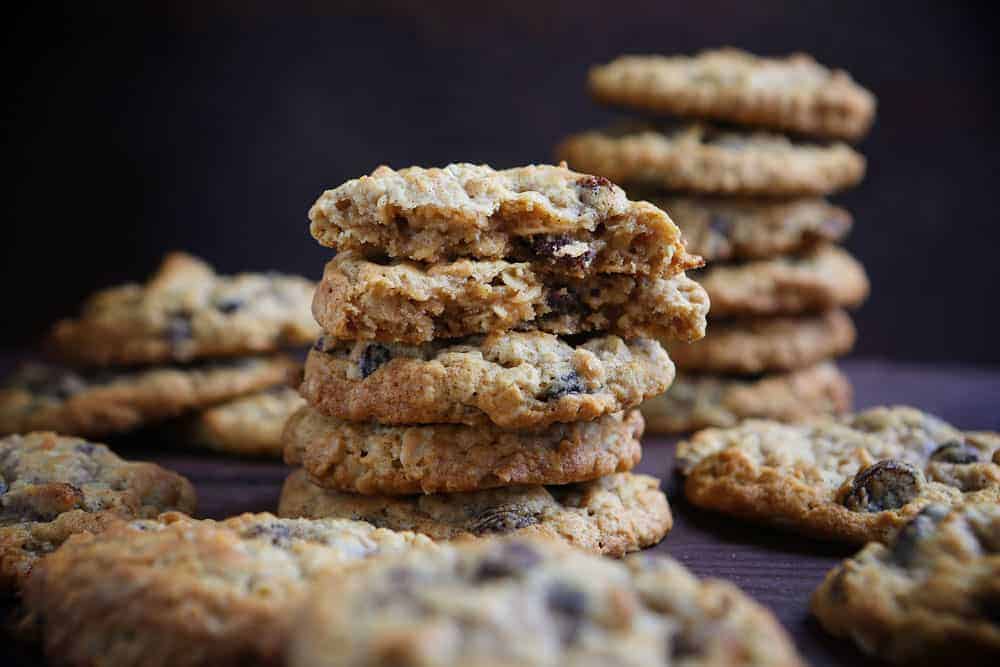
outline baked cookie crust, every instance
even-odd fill
[[[282,434],[285,423],[294,412],[306,404],[296,390],[286,386],[277,386],[270,389],[252,394],[213,407],[196,414],[187,425],[190,442],[222,452],[244,456],[258,456],[281,458],[283,450]]]

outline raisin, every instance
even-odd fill
[[[265,525],[256,525],[251,527],[243,533],[243,537],[250,539],[255,538],[264,538],[269,539],[274,546],[279,546],[286,545],[293,537],[291,529],[287,525],[276,523]]]
[[[484,581],[513,576],[524,570],[528,569],[539,563],[542,559],[539,553],[528,544],[523,542],[514,541],[503,544],[501,548],[484,558],[476,571],[475,578],[480,581]]]
[[[245,304],[243,300],[233,297],[222,299],[215,304],[215,308],[223,314],[231,314],[242,308]]]
[[[363,378],[367,378],[381,366],[391,359],[391,353],[389,349],[383,345],[377,344],[368,344],[363,351],[358,362],[359,370]]]
[[[911,464],[896,460],[882,460],[859,472],[855,475],[850,491],[844,501],[844,505],[850,510],[858,512],[878,512],[902,507],[918,496],[924,484],[923,474]]]
[[[582,308],[581,303],[576,294],[567,288],[564,287],[556,289],[550,290],[546,297],[546,303],[552,314],[560,315],[571,314],[577,312]]]
[[[6,493],[9,487],[8,486],[5,479],[1,476],[0,477],[0,495],[2,495]]]
[[[87,455],[93,454],[96,448],[95,444],[87,442],[81,442],[74,447],[75,451]]]
[[[522,506],[502,506],[487,509],[477,514],[472,520],[469,527],[470,532],[478,535],[488,533],[508,533],[537,523],[537,518]]]
[[[585,393],[586,388],[580,376],[574,371],[570,372],[554,380],[541,395],[541,400],[545,401],[557,399],[569,394]]]
[[[578,635],[583,622],[583,618],[587,608],[587,597],[582,591],[561,582],[557,582],[546,592],[546,606],[554,615],[561,639],[564,644],[572,643]]]
[[[326,340],[324,336],[318,337],[313,345],[314,350],[322,352],[326,352],[326,346],[327,348]]]
[[[670,658],[670,664],[682,659],[691,658],[698,656],[703,652],[705,647],[704,637],[700,636],[694,636],[690,630],[682,629],[679,632],[671,637],[668,648],[668,654]]]
[[[191,314],[187,312],[182,311],[172,314],[169,318],[166,325],[164,333],[165,337],[172,347],[176,347],[192,338],[193,332],[191,322]]]
[[[949,441],[939,446],[931,453],[930,458],[931,461],[941,462],[955,464],[967,464],[974,463],[979,461],[978,453],[961,442],[957,441]]]
[[[904,567],[909,567],[912,562],[918,546],[920,542],[928,537],[935,529],[938,524],[948,513],[948,509],[940,505],[928,505],[899,531],[891,548],[891,556],[895,562]]]
[[[563,251],[566,247],[581,242],[565,235],[538,235],[531,237],[531,251],[538,257],[545,259],[551,263],[566,270],[579,271],[584,271],[589,268],[596,256],[596,251],[592,246],[588,246],[584,252],[571,254]]]

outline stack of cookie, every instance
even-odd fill
[[[779,59],[761,58],[731,48],[687,57],[627,56],[591,70],[588,87],[596,100],[642,113],[669,114],[684,119],[665,126],[662,121],[629,124],[610,132],[587,132],[566,138],[556,152],[572,166],[625,183],[631,197],[648,199],[671,213],[692,249],[711,264],[698,279],[711,296],[713,317],[710,334],[697,344],[672,346],[669,350],[682,374],[670,393],[643,405],[651,430],[670,432],[731,425],[748,416],[790,420],[849,408],[851,385],[829,360],[850,350],[856,330],[843,308],[858,306],[868,294],[868,281],[862,266],[836,243],[848,233],[852,217],[822,197],[861,181],[866,160],[841,140],[858,141],[867,131],[874,116],[875,98],[843,72],[829,70],[802,54]],[[738,123],[745,127],[709,125],[713,122]]]
[[[322,194],[310,211],[312,233],[321,244],[338,249],[316,292],[312,310],[324,332],[307,359],[301,393],[309,404],[291,417],[284,431],[286,462],[302,467],[286,483],[279,512],[285,516],[356,518],[389,528],[418,530],[437,538],[524,530],[558,536],[594,550],[617,555],[659,541],[671,525],[669,510],[657,479],[628,473],[639,460],[643,419],[634,407],[669,388],[675,367],[657,339],[695,340],[703,335],[708,303],[705,291],[683,273],[702,262],[686,252],[679,231],[666,214],[647,202],[632,202],[611,181],[548,165],[496,171],[486,166],[457,164],[441,169],[383,167]]]
[[[206,263],[183,253],[170,253],[146,285],[130,284],[99,291],[87,300],[79,317],[58,322],[50,338],[51,351],[62,363],[26,365],[0,386],[0,433],[22,433],[41,430],[88,437],[117,435],[173,417],[183,417],[180,435],[198,444],[237,454],[280,455],[280,430],[288,415],[303,403],[286,381],[300,366],[279,352],[287,347],[309,345],[318,332],[309,310],[314,284],[303,278],[273,274],[218,275]]]

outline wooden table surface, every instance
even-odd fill
[[[653,550],[674,556],[699,575],[729,579],[775,613],[791,634],[801,652],[812,665],[877,665],[881,663],[868,660],[849,644],[827,637],[807,612],[810,594],[833,564],[854,552],[853,548],[806,539],[771,528],[751,525],[693,508],[684,501],[673,468],[674,438],[644,437],[644,456],[638,470],[663,478],[676,521],[672,532]],[[1000,368],[986,369],[938,365],[930,366],[859,360],[841,364],[855,383],[857,408],[901,402],[918,406],[964,428],[1000,430]],[[282,464],[264,461],[242,461],[200,452],[173,450],[126,441],[114,444],[124,458],[151,460],[186,475],[198,488],[200,517],[221,518],[242,512],[275,511],[282,482],[288,471]],[[42,664],[30,648],[21,647],[7,664]],[[9,366],[9,359],[0,359],[0,366]]]

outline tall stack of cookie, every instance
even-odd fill
[[[841,140],[858,141],[867,131],[874,117],[875,98],[842,71],[831,71],[804,54],[781,58],[761,58],[730,48],[687,57],[627,56],[591,70],[588,89],[597,101],[649,114],[668,114],[681,118],[667,126],[661,121],[628,124],[612,131],[588,132],[568,137],[556,152],[573,167],[600,174],[625,185],[631,197],[648,199],[666,210],[677,221],[692,249],[711,264],[698,279],[711,296],[713,318],[709,335],[697,344],[669,347],[681,373],[671,392],[642,406],[651,430],[673,432],[733,424],[743,418],[760,417],[789,420],[848,409],[851,401],[851,384],[830,360],[852,348],[856,331],[845,310],[864,301],[870,288],[863,267],[838,244],[852,225],[851,215],[822,198],[861,181],[866,160]]]
[[[623,191],[606,179],[545,165],[496,171],[487,166],[456,164],[439,169],[383,167],[322,194],[310,211],[312,235],[322,244],[337,249],[314,296],[313,312],[324,333],[308,356],[300,392],[309,404],[291,417],[284,431],[286,462],[302,467],[287,480],[279,512],[285,516],[356,518],[389,528],[416,530],[440,539],[512,531],[538,532],[563,538],[596,551],[617,555],[659,541],[670,527],[670,510],[655,478],[628,473],[639,460],[643,419],[635,407],[670,387],[675,367],[657,339],[695,340],[703,335],[708,304],[706,292],[683,273],[702,262],[686,252],[679,230],[665,213],[649,203],[628,201]]]
[[[79,316],[56,323],[48,345],[58,364],[27,364],[0,386],[0,434],[43,430],[91,438],[120,434],[171,418],[182,418],[170,440],[190,438],[192,443],[238,454],[280,456],[280,429],[287,417],[302,401],[286,384],[299,365],[283,353],[284,348],[309,345],[319,332],[309,312],[314,283],[301,277],[276,274],[218,275],[207,263],[184,253],[169,253],[147,284],[127,284],[99,291],[86,300]]]

